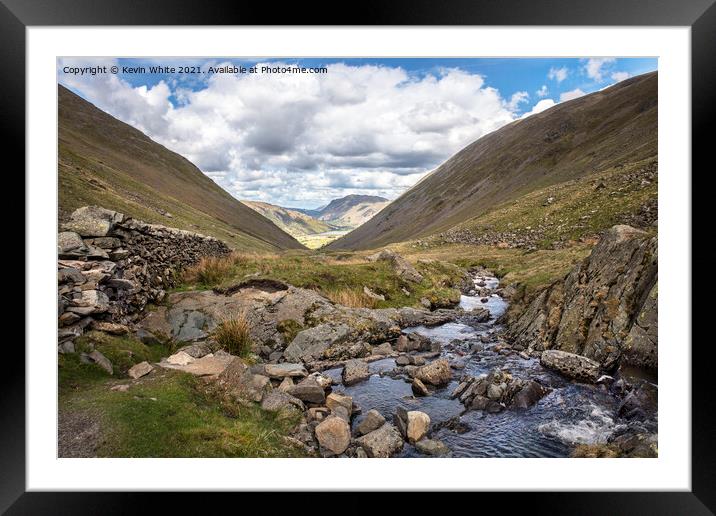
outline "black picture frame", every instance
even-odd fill
[[[25,165],[25,30],[28,26],[151,25],[280,25],[300,23],[310,25],[458,25],[687,26],[691,28],[692,64],[692,114],[692,168],[713,168],[708,151],[712,145],[708,130],[715,118],[716,64],[716,0],[456,0],[439,2],[423,0],[366,1],[353,5],[322,1],[276,5],[265,2],[158,0],[147,2],[108,0],[0,0],[0,51],[3,79],[0,124],[6,159],[13,153],[18,170]],[[522,505],[531,513],[570,514],[713,514],[716,509],[716,487],[713,418],[715,403],[710,379],[713,373],[709,354],[712,339],[701,341],[669,344],[692,350],[692,488],[691,492],[533,493],[485,493],[469,495],[484,509],[495,503],[514,509]],[[27,493],[25,487],[25,357],[15,349],[12,368],[6,367],[0,376],[0,417],[0,510],[9,514],[122,514],[150,508],[149,501],[162,494],[115,493]],[[206,510],[205,495],[176,494],[161,501],[163,510],[188,509]],[[340,505],[353,513],[365,501],[360,492],[341,496]],[[423,497],[416,494],[402,499],[403,511],[412,503],[422,503]],[[238,495],[247,508],[246,494],[225,494],[217,496],[230,504]],[[706,263],[692,259],[692,268],[707,267]],[[683,171],[685,181],[693,177],[693,172]],[[308,509],[315,502],[299,503]]]

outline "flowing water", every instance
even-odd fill
[[[364,414],[371,409],[376,409],[390,422],[398,406],[427,413],[433,425],[458,417],[460,424],[436,429],[430,437],[445,442],[454,457],[566,457],[574,445],[604,443],[611,434],[624,426],[616,416],[619,400],[602,386],[572,382],[541,366],[537,358],[524,359],[514,352],[508,356],[494,351],[497,341],[495,335],[502,329],[496,321],[506,310],[507,302],[494,292],[500,282],[492,276],[481,275],[474,278],[476,286],[489,289],[489,296],[462,296],[460,306],[467,311],[477,307],[486,307],[492,315],[487,322],[479,323],[468,314],[452,322],[430,328],[420,326],[406,329],[405,333],[416,332],[441,343],[442,357],[463,362],[464,370],[453,370],[453,382],[425,397],[414,397],[409,383],[402,378],[386,375],[396,367],[395,359],[389,358],[370,363],[372,377],[350,387],[339,385],[333,389],[351,395]],[[536,404],[526,409],[507,409],[495,415],[476,410],[466,411],[460,401],[449,399],[462,374],[478,375],[489,372],[496,367],[507,369],[516,376],[535,379],[553,390]],[[399,456],[406,457],[423,456],[407,442]],[[324,371],[340,383],[341,368]],[[352,424],[357,425],[362,416],[357,416]],[[473,345],[478,351],[470,352]]]

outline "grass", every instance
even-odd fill
[[[250,327],[247,319],[245,313],[241,313],[236,316],[224,318],[217,326],[211,334],[219,347],[224,349],[231,354],[236,356],[247,357],[251,352],[254,344],[250,334]]]
[[[420,300],[424,297],[435,300],[437,306],[444,306],[459,299],[459,287],[466,271],[452,264],[439,262],[422,263],[418,262],[414,265],[424,278],[420,284],[405,281],[397,275],[389,263],[365,261],[366,253],[347,253],[341,252],[316,255],[310,255],[304,252],[287,252],[282,254],[268,254],[264,255],[240,253],[235,253],[221,261],[221,273],[211,278],[206,274],[193,268],[187,271],[176,290],[205,289],[235,284],[250,279],[266,278],[283,281],[295,286],[312,289],[337,302],[351,306],[366,306],[377,308],[420,306]],[[385,297],[384,301],[371,299],[362,292],[364,286]]]
[[[102,457],[294,457],[303,455],[303,451],[286,442],[284,437],[297,421],[264,411],[258,405],[240,406],[219,397],[197,378],[182,372],[159,369],[133,384],[127,392],[110,391],[113,381],[95,379],[80,392],[66,393],[60,397],[60,410],[70,413],[74,412],[95,414],[101,423],[101,440],[97,454]]]

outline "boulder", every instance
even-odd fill
[[[409,345],[408,337],[403,334],[398,337],[398,338],[396,342],[396,350],[399,352],[407,352],[408,350],[408,343]]]
[[[424,383],[436,386],[444,385],[450,382],[452,375],[448,360],[443,357],[423,366],[418,367],[415,372],[414,376]]]
[[[310,377],[307,377],[300,382],[289,389],[288,393],[304,402],[318,404],[323,404],[326,400],[324,389],[320,386],[316,380]]]
[[[194,358],[201,358],[211,353],[211,348],[207,343],[203,342],[198,342],[183,347],[178,350],[178,352],[182,352]]]
[[[348,447],[351,440],[350,428],[347,422],[341,417],[330,416],[317,425],[315,429],[315,435],[322,451],[334,455],[341,455]]]
[[[124,222],[124,215],[120,213],[95,206],[88,206],[77,209],[73,212],[68,222],[63,225],[64,231],[72,231],[83,237],[101,237],[106,236],[114,229],[115,225]]]
[[[593,383],[597,382],[600,376],[600,364],[593,360],[576,354],[558,350],[547,350],[542,352],[540,362],[543,366],[557,371],[566,377]]]
[[[277,390],[272,390],[265,394],[261,401],[261,405],[262,409],[272,412],[285,412],[289,413],[294,412],[305,412],[305,406],[302,401],[287,393]]]
[[[514,395],[510,406],[514,408],[528,408],[536,403],[550,391],[537,382],[536,381],[528,380],[524,386]]]
[[[264,367],[265,374],[272,378],[276,378],[278,379],[286,377],[291,377],[295,378],[308,376],[308,373],[304,365],[300,363],[282,363],[278,364],[266,364]]]
[[[183,351],[180,351],[166,358],[166,362],[171,365],[184,366],[189,364],[195,361],[194,357]]]
[[[422,381],[417,378],[413,379],[411,386],[413,392],[417,396],[429,396],[430,394],[427,388]]]
[[[148,362],[144,361],[134,365],[128,371],[128,375],[130,378],[137,379],[144,376],[148,374],[153,370],[153,366],[151,366]]]
[[[378,261],[386,261],[390,263],[393,269],[400,278],[410,282],[419,283],[422,281],[423,277],[405,258],[391,250],[386,249],[384,250],[369,256],[366,259],[373,262]]]
[[[415,443],[415,446],[418,451],[424,454],[434,456],[444,456],[450,453],[449,449],[442,441],[425,438]]]
[[[354,360],[346,361],[342,374],[343,384],[349,386],[364,380],[370,377],[369,365],[364,360]]]
[[[107,372],[111,375],[113,374],[113,367],[111,363],[101,352],[97,350],[93,350],[91,353],[87,354],[87,357],[91,362],[96,364]]]
[[[384,417],[375,409],[371,409],[363,418],[356,428],[356,432],[359,436],[361,435],[365,435],[376,430],[382,426],[386,421]]]
[[[407,414],[407,437],[410,442],[414,443],[420,440],[426,436],[430,426],[430,418],[426,413],[419,411],[409,411]]]
[[[387,356],[392,354],[393,350],[389,342],[385,342],[377,346],[372,349],[372,353],[375,355]]]
[[[114,335],[123,335],[129,333],[129,328],[124,325],[107,321],[93,321],[90,326],[93,330],[100,331]]]
[[[98,313],[103,313],[109,311],[109,299],[104,292],[97,290],[83,290],[80,299],[72,301],[72,306],[67,307],[67,311],[73,312],[82,315],[86,315]]]
[[[68,231],[58,233],[57,246],[58,256],[61,258],[65,258],[75,256],[82,256],[87,254],[89,250],[87,246],[82,239],[80,235],[75,232]]]
[[[283,378],[283,379],[278,387],[279,390],[283,392],[290,392],[291,388],[294,386],[294,382],[292,378],[287,376]]]
[[[350,327],[344,324],[321,324],[314,327],[299,332],[283,353],[288,360],[299,362],[307,362],[317,360],[321,358],[326,350],[336,344],[344,342],[350,336]]]
[[[349,417],[352,413],[353,401],[352,397],[344,394],[333,392],[326,397],[326,405],[329,409],[333,410],[337,407],[343,407],[346,411]]]
[[[379,428],[360,437],[356,441],[363,449],[370,458],[386,458],[390,457],[403,448],[404,442],[399,431],[391,423],[383,423]]]

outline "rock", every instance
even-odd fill
[[[657,388],[647,383],[645,383],[635,388],[623,399],[618,408],[617,412],[619,416],[628,419],[647,419],[653,417],[657,411]]]
[[[222,373],[228,366],[234,357],[228,354],[224,354],[218,352],[215,354],[210,354],[198,359],[194,359],[190,357],[192,361],[185,365],[175,365],[164,360],[158,364],[166,368],[180,370],[198,376],[216,376]]]
[[[397,366],[402,366],[409,365],[411,362],[410,356],[409,356],[405,354],[398,356],[395,361]]]
[[[357,435],[365,435],[376,430],[382,426],[385,422],[385,418],[375,409],[371,409],[363,418],[356,428]]]
[[[308,373],[304,365],[299,363],[283,363],[279,364],[266,364],[264,367],[265,374],[273,378],[277,378],[278,379],[286,377],[291,377],[295,378],[308,376]]]
[[[332,386],[333,382],[332,378],[319,372],[314,372],[308,376],[313,379],[322,389],[327,390]]]
[[[471,404],[470,408],[474,410],[481,410],[485,411],[489,413],[497,413],[503,410],[504,406],[499,403],[481,395],[476,395]]]
[[[73,212],[68,222],[62,226],[65,231],[73,231],[83,237],[98,237],[107,236],[111,231],[115,225],[124,221],[124,215],[117,212],[94,206],[88,206],[77,209]]]
[[[126,326],[121,324],[104,321],[93,321],[90,326],[94,330],[100,331],[114,335],[123,335],[129,333],[129,328]]]
[[[284,352],[284,356],[289,360],[305,362],[320,359],[325,351],[333,345],[344,342],[350,336],[350,330],[349,326],[342,324],[335,325],[331,324],[322,324],[299,332]]]
[[[67,231],[58,233],[57,247],[58,255],[62,258],[70,256],[82,256],[87,254],[89,250],[87,246],[82,239],[80,235],[75,232]]]
[[[345,421],[350,424],[351,419],[351,415],[350,414],[346,408],[342,406],[336,406],[331,410],[331,414],[337,417],[339,417]]]
[[[151,366],[148,362],[144,361],[134,365],[128,371],[128,375],[130,378],[137,379],[144,376],[148,374],[153,370],[153,366]]]
[[[216,380],[217,384],[226,392],[232,396],[239,399],[257,402],[261,401],[266,393],[272,391],[272,386],[268,377],[263,375],[253,373],[249,367],[240,359],[234,357],[223,371],[218,376]]]
[[[604,370],[611,370],[621,361],[656,369],[658,362],[656,320],[658,261],[658,246],[657,237],[629,226],[617,225],[604,232],[588,257],[573,268],[567,275],[539,293],[515,319],[508,321],[511,340],[528,351],[558,350],[582,356],[597,362]]]
[[[386,299],[383,295],[375,293],[371,289],[364,285],[363,290],[364,294],[370,298],[376,300],[383,301]]]
[[[84,315],[107,312],[109,309],[109,299],[104,292],[97,290],[83,290],[80,299],[72,301],[72,306],[67,307],[67,311],[69,311]]]
[[[67,341],[58,345],[58,352],[61,354],[68,354],[75,353],[76,351],[75,346],[73,341]]]
[[[88,359],[99,366],[111,375],[113,374],[113,367],[111,363],[99,350],[94,350],[87,355]]]
[[[399,432],[403,437],[407,439],[408,421],[408,411],[401,407],[397,407],[393,419],[395,425]]]
[[[302,401],[287,393],[277,390],[272,390],[264,395],[261,402],[262,409],[272,412],[305,412],[305,406]]]
[[[166,362],[171,365],[184,366],[189,364],[195,361],[194,357],[183,351],[180,351],[166,358]]]
[[[115,385],[110,388],[111,391],[122,392],[126,392],[129,390],[130,386],[129,384],[117,384],[119,385]]]
[[[403,446],[404,442],[398,430],[392,424],[386,423],[375,430],[355,440],[363,449],[370,458],[388,458],[400,450]]]
[[[503,388],[499,385],[492,383],[487,386],[487,397],[491,400],[495,401],[500,400],[503,394]]]
[[[414,378],[411,385],[412,391],[416,396],[429,396],[430,394],[427,388],[420,379]]]
[[[541,354],[540,363],[545,367],[556,370],[567,377],[588,382],[595,383],[600,376],[600,364],[597,362],[586,357],[558,350],[546,350]]]
[[[401,334],[398,338],[396,342],[396,350],[399,352],[407,352],[408,350],[409,341],[407,336],[403,334]]]
[[[182,352],[194,358],[201,358],[211,353],[211,348],[207,343],[203,342],[198,342],[181,348],[176,352]]]
[[[392,354],[393,350],[389,342],[385,342],[377,346],[375,346],[371,352],[375,355],[387,356]]]
[[[294,386],[294,382],[292,378],[287,376],[283,379],[281,383],[278,387],[279,390],[283,392],[290,392],[291,388]]]
[[[297,384],[292,387],[288,392],[291,395],[303,401],[304,402],[318,404],[323,404],[326,400],[324,389],[311,377],[307,377]]]
[[[442,358],[434,361],[426,365],[418,367],[415,373],[415,377],[424,383],[439,386],[447,384],[451,379],[452,376],[450,367],[447,359]]]
[[[158,345],[162,342],[152,333],[140,327],[135,333],[136,338],[140,340],[144,344],[152,346],[153,345]]]
[[[537,382],[530,380],[528,380],[525,386],[512,397],[511,407],[518,408],[527,408],[533,405],[548,393],[549,391]]]
[[[347,386],[353,385],[370,377],[369,365],[365,361],[359,360],[348,360],[345,365],[342,374],[343,384]]]
[[[418,451],[424,454],[434,456],[444,456],[450,453],[449,449],[442,441],[425,438],[415,443],[415,446]]]
[[[339,417],[330,416],[316,426],[315,434],[322,451],[335,455],[340,455],[348,448],[351,438],[349,425],[345,420]]]
[[[367,257],[367,261],[388,261],[398,276],[403,279],[410,282],[419,283],[422,281],[423,277],[407,260],[392,250],[386,249]]]
[[[352,413],[353,401],[352,397],[344,394],[333,392],[326,397],[326,406],[333,411],[337,407],[343,407],[346,411],[349,417]]]
[[[307,413],[308,413],[309,420],[316,421],[321,421],[330,415],[330,410],[326,407],[313,407],[308,409]]]
[[[408,421],[407,428],[407,437],[410,442],[414,443],[426,436],[430,426],[430,418],[426,413],[419,411],[409,411],[407,414]]]

